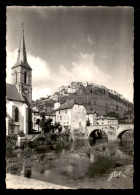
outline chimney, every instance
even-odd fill
[[[58,108],[60,106],[60,102],[55,102],[54,105],[54,110]]]

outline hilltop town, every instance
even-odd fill
[[[37,101],[32,101],[32,106],[33,110],[38,110],[38,112],[45,112],[47,116],[54,116],[55,114],[56,105],[61,105],[71,100],[75,100],[76,102],[85,106],[87,111],[87,113],[93,113],[96,111],[97,115],[100,116],[116,117],[119,121],[120,122],[128,123],[132,123],[134,115],[133,114],[133,104],[126,99],[120,94],[113,90],[108,89],[104,86],[96,85],[94,83],[82,82],[72,82],[67,86],[62,86],[55,92],[54,92],[52,96],[44,97],[41,98],[36,100]]]

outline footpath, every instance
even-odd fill
[[[33,179],[29,179],[21,176],[12,175],[7,173],[6,176],[6,189],[72,189],[72,188],[64,186],[52,184],[52,183],[45,182]]]

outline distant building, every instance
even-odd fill
[[[68,85],[68,93],[75,93],[76,91],[75,86],[70,85],[69,87]]]
[[[40,114],[38,109],[36,108],[32,108],[32,126],[33,130],[40,131],[42,130],[40,126],[38,125],[40,124],[36,124],[37,120],[41,120]]]
[[[97,124],[100,125],[114,125],[118,124],[118,120],[116,118],[112,117],[106,117],[100,116],[102,117],[97,117]]]
[[[97,115],[96,111],[87,111],[87,115],[86,113],[87,122],[89,120],[91,126],[96,125],[97,125]]]
[[[86,125],[86,108],[82,105],[78,103],[77,104],[74,100],[70,100],[61,105],[55,110],[56,112],[56,122],[60,122],[63,128],[63,130],[68,129],[71,131],[73,131],[75,129],[79,129],[81,131],[85,129]]]
[[[62,95],[68,92],[68,86],[61,86],[58,90],[60,95]]]
[[[60,102],[55,102],[54,105],[54,110],[55,110],[60,106]]]

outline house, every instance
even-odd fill
[[[71,132],[75,129],[77,129],[81,131],[85,129],[86,125],[86,109],[83,105],[78,103],[74,100],[70,100],[61,105],[55,110],[56,114],[56,122],[60,122],[63,128],[63,130],[69,129]]]
[[[41,120],[40,114],[39,110],[35,107],[36,108],[32,108],[32,126],[33,130],[35,130],[41,132],[42,129],[41,128],[39,125],[38,123],[37,125],[37,121],[40,120]]]
[[[55,124],[56,120],[56,113],[57,112],[53,111],[49,113],[46,113],[45,117],[46,119],[51,118],[52,118],[53,122],[52,120],[52,124]]]
[[[61,86],[58,90],[59,94],[62,95],[68,92],[68,86]]]
[[[100,116],[102,117],[97,117],[97,124],[100,125],[114,125],[118,124],[118,120],[116,118],[112,117],[106,117]]]
[[[71,85],[69,86],[68,87],[68,93],[70,94],[71,93],[75,93],[76,91],[75,86]]]
[[[79,95],[85,93],[86,91],[85,92],[85,88],[81,83],[77,91],[77,95],[78,93]]]
[[[6,119],[6,135],[15,134],[16,134],[20,131],[22,131],[26,134],[30,133],[32,129],[32,112],[31,108],[32,96],[32,70],[27,61],[26,49],[25,45],[24,32],[24,28],[22,31],[22,37],[19,48],[16,62],[12,68],[11,67],[12,71],[11,78],[12,76],[12,83],[10,84],[6,83]]]
[[[87,114],[86,115],[87,121],[89,121],[91,126],[96,125],[97,125],[97,115],[96,111],[93,111],[87,110]]]
[[[93,86],[90,84],[88,84],[86,88],[86,93],[92,93],[93,89]]]

